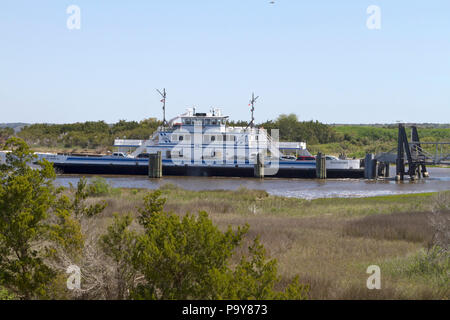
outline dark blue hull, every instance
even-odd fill
[[[63,164],[55,162],[54,166],[58,173],[67,174],[83,174],[106,175],[148,175],[148,167],[141,165],[124,165],[102,164],[77,164],[69,163]],[[254,169],[248,166],[242,167],[237,166],[233,167],[205,166],[171,166],[163,165],[163,176],[201,176],[232,177],[254,177]],[[267,176],[265,177],[284,178],[316,178],[316,174],[315,169],[307,168],[280,168],[275,176]],[[363,169],[327,169],[327,178],[363,178],[364,173]]]

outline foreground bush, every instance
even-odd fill
[[[48,289],[58,273],[51,264],[56,252],[63,252],[67,256],[74,256],[82,248],[82,238],[79,225],[72,215],[72,205],[68,198],[61,194],[62,190],[54,187],[52,183],[56,175],[50,163],[46,162],[38,163],[39,170],[31,169],[28,164],[36,159],[22,139],[10,138],[4,148],[13,151],[7,155],[6,164],[0,167],[0,285],[7,289],[10,294],[22,299],[44,298],[48,297]]]
[[[161,198],[161,190],[146,195],[143,208],[139,209],[140,214],[138,220],[143,229],[142,233],[135,235],[130,230],[131,218],[127,216],[122,218],[116,216],[114,222],[108,229],[108,233],[102,237],[102,245],[108,256],[112,258],[118,267],[116,279],[121,279],[121,292],[125,292],[123,285],[132,285],[129,289],[130,297],[136,299],[305,299],[309,289],[295,281],[283,292],[275,290],[275,286],[280,280],[277,274],[277,264],[275,260],[268,260],[263,247],[256,238],[249,250],[249,257],[243,256],[237,266],[231,266],[231,259],[247,232],[248,226],[242,227],[234,231],[230,227],[224,233],[217,228],[205,212],[201,212],[197,215],[188,214],[183,217],[163,210],[165,199]],[[130,279],[136,278],[130,271],[130,269],[143,276],[134,287]]]
[[[450,269],[450,256],[447,252],[443,252],[442,248],[435,246],[427,252],[422,251],[412,258],[409,264],[405,265],[403,271],[409,278],[420,277],[425,278],[430,283],[442,288],[447,288],[447,292],[450,287],[450,279],[449,275]]]
[[[0,300],[14,300],[15,298],[15,296],[10,293],[4,288],[0,287]]]

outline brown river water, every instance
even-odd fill
[[[279,179],[267,178],[263,180],[252,178],[222,178],[200,177],[165,177],[159,180],[153,180],[143,176],[103,176],[113,187],[128,188],[138,188],[155,189],[165,184],[173,184],[187,190],[235,190],[241,187],[252,189],[266,190],[269,194],[307,199],[351,197],[364,197],[429,192],[436,192],[450,190],[450,168],[428,168],[431,177],[413,182],[408,180],[397,182],[390,180],[367,181],[362,179],[315,180],[309,179]],[[59,175],[56,180],[57,185],[69,186],[69,183],[76,184],[81,175]],[[88,180],[94,177],[87,175]],[[395,172],[395,168],[391,168],[391,172]]]

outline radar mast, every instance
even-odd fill
[[[161,95],[163,99],[161,101],[163,104],[163,108],[162,106],[163,112],[163,124],[164,128],[167,124],[167,123],[165,115],[166,99],[167,93],[165,87],[162,92],[160,90],[156,89],[157,92]]]

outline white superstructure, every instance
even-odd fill
[[[115,145],[121,152],[134,148],[131,156],[136,157],[161,151],[163,159],[191,161],[197,161],[199,156],[204,160],[220,162],[227,162],[231,161],[244,162],[255,157],[257,153],[270,154],[271,157],[280,158],[280,149],[289,149],[302,154],[307,152],[305,143],[301,142],[289,143],[280,143],[274,142],[266,130],[250,127],[232,127],[227,125],[228,116],[222,115],[221,110],[216,108],[207,113],[196,113],[194,108],[189,108],[187,112],[169,121],[167,126],[160,127],[149,140],[115,140]]]

